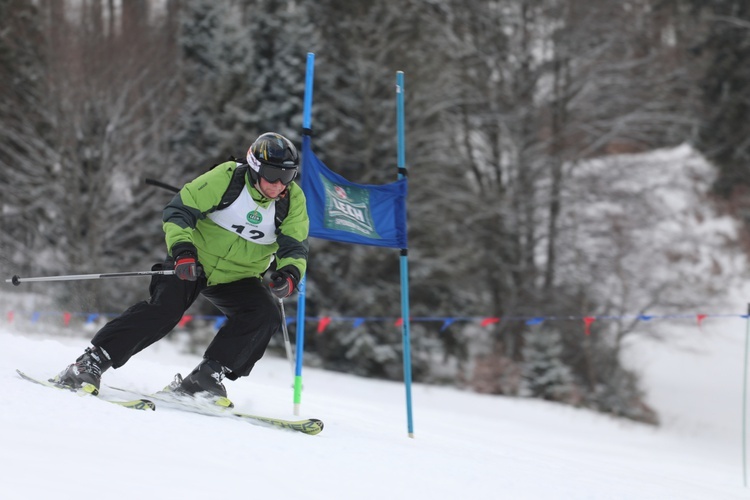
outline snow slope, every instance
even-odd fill
[[[415,385],[413,395],[416,439],[407,438],[403,385],[305,368],[302,416],[320,417],[327,426],[318,437],[255,426],[243,422],[164,409],[151,413],[128,410],[96,400],[30,384],[15,375],[15,367],[38,376],[50,376],[77,357],[88,342],[81,338],[54,338],[0,328],[0,499],[144,498],[149,499],[260,498],[265,499],[460,499],[729,499],[750,497],[750,491],[744,488],[739,428],[744,321],[728,320],[698,329],[683,328],[690,350],[676,352],[657,343],[634,346],[631,360],[642,368],[654,403],[666,424],[657,429],[585,411],[539,401],[477,395],[444,388]],[[290,369],[286,360],[267,356],[257,365],[251,377],[227,384],[238,410],[293,419]],[[125,367],[105,373],[105,383],[146,391],[161,388],[177,372],[186,372],[199,362],[197,357],[180,354],[172,343],[160,342],[131,360]],[[694,372],[713,369],[711,381]]]

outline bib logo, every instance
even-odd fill
[[[252,210],[254,211],[248,212],[246,217],[248,222],[249,223],[253,225],[257,225],[261,223],[263,219],[263,217],[261,213],[256,210]]]

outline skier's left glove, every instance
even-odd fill
[[[299,271],[293,266],[287,266],[276,271],[271,274],[271,281],[269,285],[271,291],[277,298],[282,299],[286,298],[293,294],[296,289],[299,279]]]

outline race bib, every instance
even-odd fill
[[[244,239],[261,244],[270,244],[276,242],[275,207],[275,200],[266,208],[261,207],[252,198],[246,187],[235,201],[225,209],[210,213],[207,217],[222,228],[235,232]]]

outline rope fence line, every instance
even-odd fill
[[[486,327],[503,322],[522,322],[530,326],[557,321],[581,321],[585,336],[591,335],[591,326],[598,321],[623,321],[621,320],[648,322],[659,320],[692,320],[699,329],[706,320],[719,318],[724,319],[730,318],[749,319],[750,314],[721,314],[688,313],[683,314],[649,315],[555,316],[418,316],[409,318],[412,323],[441,323],[440,333],[456,323],[475,323],[482,327]],[[21,311],[11,310],[6,312],[6,321],[9,325],[22,318],[28,318],[33,324],[44,318],[60,318],[64,326],[69,326],[73,318],[85,318],[85,323],[90,324],[100,319],[110,319],[118,316],[118,313],[102,313],[51,311]],[[403,326],[403,318],[386,316],[306,316],[304,321],[316,324],[316,332],[321,335],[333,323],[351,323],[353,329],[369,322],[390,323],[395,327]],[[214,328],[218,330],[227,319],[222,315],[193,315],[185,314],[176,327],[183,328],[193,321],[198,320],[213,322]],[[287,325],[296,323],[297,319],[290,315],[286,320]]]

